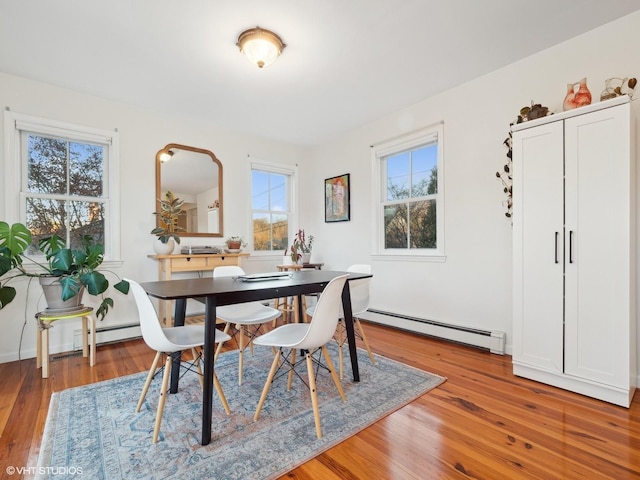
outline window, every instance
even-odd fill
[[[294,171],[270,165],[252,163],[252,211],[253,233],[253,251],[258,252],[276,252],[281,253],[288,248],[289,228],[294,222],[292,222],[293,213],[292,208]]]
[[[13,162],[7,162],[8,176],[17,179],[12,182],[7,179],[7,201],[8,213],[31,229],[34,240],[31,252],[36,253],[37,242],[40,238],[56,234],[64,239],[73,248],[82,246],[82,236],[88,235],[105,247],[105,259],[115,259],[119,257],[119,232],[113,212],[117,212],[117,132],[107,132],[6,112],[5,123],[9,149]]]
[[[375,170],[379,178],[379,186],[375,209],[377,213],[376,232],[378,254],[442,256],[444,252],[442,173],[442,126],[433,127],[374,147]]]

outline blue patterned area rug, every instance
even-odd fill
[[[258,421],[254,423],[253,416],[273,357],[270,349],[256,348],[255,356],[246,355],[242,387],[237,385],[237,350],[222,354],[215,366],[233,414],[226,415],[214,390],[212,443],[201,447],[201,390],[195,373],[187,372],[180,381],[180,391],[166,400],[159,443],[151,444],[161,375],[155,377],[140,413],[134,412],[147,372],[53,393],[38,461],[39,478],[137,479],[174,479],[261,480],[277,478],[424,394],[444,382],[444,378],[376,355],[377,365],[371,365],[365,351],[358,350],[361,382],[352,382],[349,361],[345,362],[345,378],[343,382],[347,403],[342,402],[329,374],[320,370],[317,381],[323,438],[317,440],[309,391],[302,381],[295,376],[291,391],[286,390],[286,375],[275,379]],[[332,358],[337,359],[337,349],[331,348]],[[301,373],[306,377],[304,364]]]

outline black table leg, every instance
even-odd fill
[[[215,296],[207,296],[205,303],[205,332],[203,361],[204,365],[203,376],[203,398],[202,421],[202,436],[201,445],[207,445],[211,442],[212,426],[212,409],[214,362],[216,323],[216,300]]]
[[[298,295],[297,298],[297,312],[298,322],[301,323],[305,323],[305,312],[303,312],[303,300],[302,295]]]
[[[174,394],[177,393],[180,373],[181,352],[176,352],[172,354],[172,365],[170,383],[170,393]],[[185,323],[187,299],[176,299],[175,305],[174,326],[183,326]]]
[[[347,336],[354,382],[360,382],[355,336],[351,302],[349,284],[347,280],[342,292],[342,298],[344,317],[345,327],[347,332]]]

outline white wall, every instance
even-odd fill
[[[637,33],[640,29],[640,12],[629,16],[485,76],[368,124],[307,152],[291,146],[231,132],[195,119],[181,118],[148,111],[14,77],[0,74],[0,104],[18,112],[102,128],[116,128],[120,131],[122,194],[123,267],[116,273],[144,281],[156,279],[156,264],[145,256],[152,253],[150,232],[154,223],[154,157],[157,150],[171,142],[211,149],[224,164],[224,236],[239,235],[250,238],[248,155],[259,159],[300,165],[300,227],[316,237],[313,260],[325,262],[325,269],[341,269],[353,263],[374,263],[372,307],[445,322],[506,332],[509,351],[511,332],[511,225],[504,215],[502,186],[494,174],[504,165],[506,151],[502,143],[520,108],[533,100],[560,112],[567,84],[586,76],[595,102],[608,77],[640,76],[640,58],[635,51]],[[370,145],[439,121],[444,121],[445,246],[447,259],[445,263],[380,261],[371,258],[371,170]],[[35,323],[32,316],[38,309],[33,300],[26,308],[23,290],[13,304],[0,311],[0,362],[17,359],[22,322],[27,321],[21,357],[34,356]],[[345,173],[352,174],[351,222],[324,224],[323,179]],[[136,318],[131,299],[115,294],[116,308],[103,324],[128,323]],[[69,349],[61,325],[52,330],[52,351]],[[244,266],[250,271],[270,269],[275,261],[252,258]],[[633,102],[632,107],[638,117],[640,102]],[[39,288],[32,288],[33,296],[39,295]],[[0,213],[5,209],[0,194]]]
[[[237,234],[250,239],[250,197],[246,194],[250,189],[250,180],[248,155],[292,165],[298,161],[300,150],[290,145],[231,132],[195,119],[181,118],[162,112],[162,105],[155,111],[149,111],[0,73],[0,105],[15,112],[104,129],[118,129],[120,136],[122,267],[113,271],[118,275],[142,281],[157,280],[157,264],[146,256],[153,253],[151,230],[155,225],[155,153],[169,143],[177,143],[208,149],[214,152],[223,164],[224,198],[224,237]],[[44,308],[43,302],[38,302],[42,289],[36,284],[30,288],[28,303],[26,297],[26,279],[20,279],[13,285],[20,290],[13,303],[0,311],[0,362],[8,361],[35,356],[35,313]],[[115,308],[98,327],[137,322],[137,314],[132,297],[113,292]],[[52,352],[71,350],[71,331],[79,328],[79,321],[62,322],[50,331]],[[182,240],[187,244],[223,245],[223,238],[194,238]],[[9,219],[4,203],[4,196],[0,193],[0,220]],[[0,138],[2,142],[0,165],[4,173],[4,138]],[[85,294],[83,302],[91,305],[91,297]],[[20,351],[22,324],[26,324]],[[248,263],[247,270],[257,268]],[[4,125],[0,125],[0,132],[4,132]]]
[[[372,263],[374,268],[372,288],[372,308],[461,325],[507,332],[507,352],[511,347],[512,318],[511,283],[511,224],[504,214],[502,185],[494,174],[504,166],[506,150],[503,142],[520,109],[534,100],[557,112],[561,111],[567,85],[587,76],[594,103],[598,100],[608,77],[640,77],[640,56],[636,54],[637,34],[640,29],[640,13],[636,13],[487,75],[354,130],[328,144],[314,150],[311,157],[301,170],[301,182],[309,193],[302,198],[303,226],[316,235],[318,248],[314,252],[314,261],[324,261],[327,268],[339,269],[354,263]],[[369,255],[372,247],[372,198],[370,145],[440,121],[444,121],[444,141],[445,241],[446,263],[379,261]],[[323,224],[322,179],[350,172],[352,185],[351,222]],[[632,102],[632,109],[639,118],[640,102]],[[635,96],[640,98],[640,87]]]

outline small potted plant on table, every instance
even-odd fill
[[[299,229],[295,236],[294,240],[291,246],[291,258],[294,263],[299,263],[306,264],[310,263],[310,259],[313,246],[314,239],[313,235],[305,236],[305,233],[303,229]]]
[[[240,236],[231,236],[225,240],[226,247],[225,250],[228,253],[240,253],[242,249],[248,245]]]

